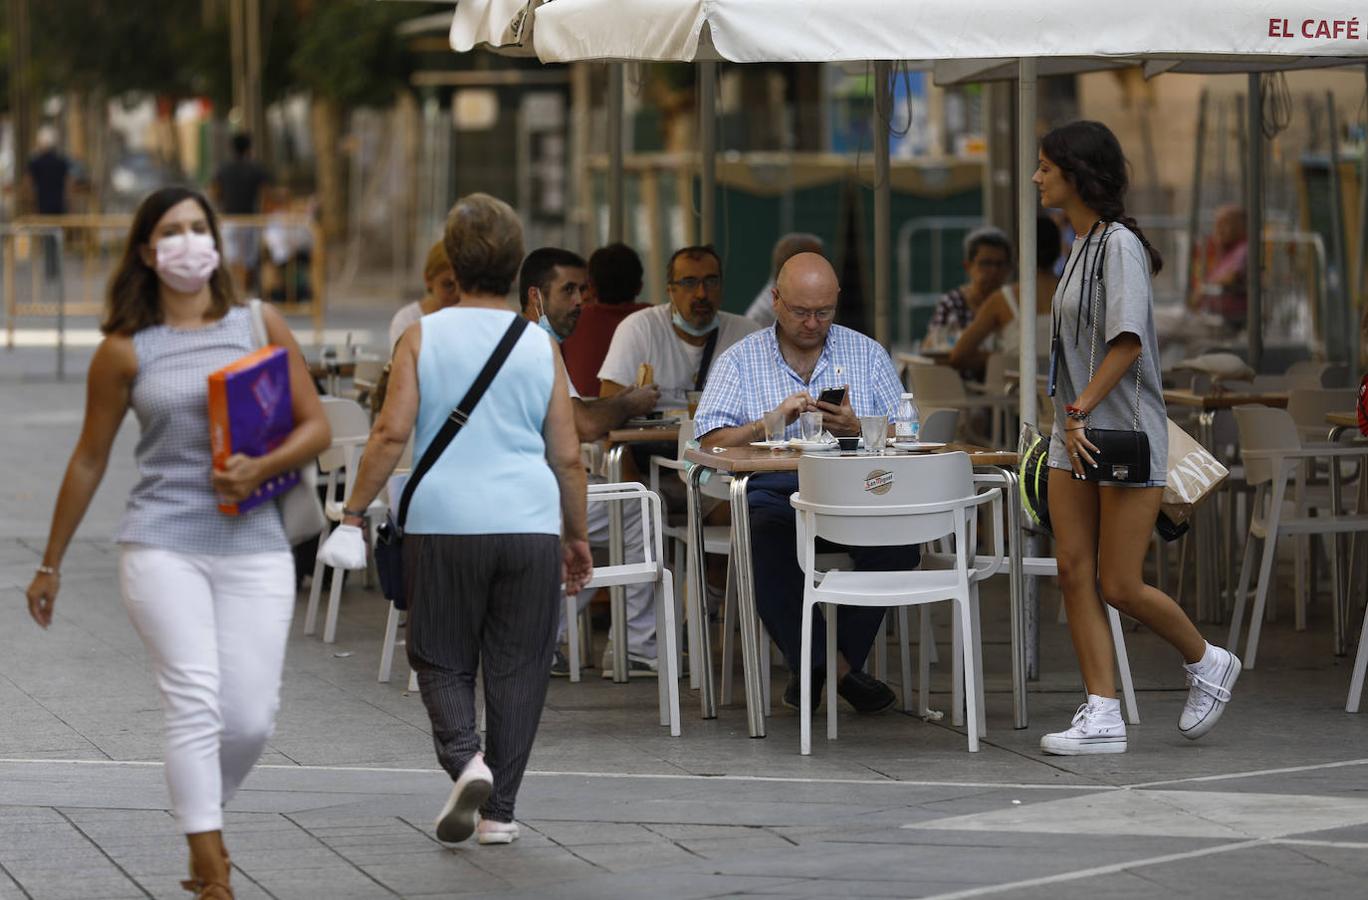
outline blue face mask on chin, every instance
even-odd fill
[[[716,314],[706,326],[700,327],[690,324],[676,309],[672,316],[672,322],[675,327],[687,334],[694,337],[704,337],[720,327],[720,319]]]
[[[565,338],[558,333],[554,328],[546,315],[543,312],[539,317],[537,324],[552,337],[558,344],[563,342]]]

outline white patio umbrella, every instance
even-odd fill
[[[1306,0],[1293,12],[1249,0],[1153,0],[1128,12],[1111,3],[1078,4],[1072,0],[978,0],[972,4],[908,3],[904,0],[602,0],[556,0],[539,10],[535,47],[543,61],[594,59],[820,62],[900,59],[987,61],[1003,67],[1018,59],[1020,135],[1031,134],[1035,120],[1035,83],[1039,65],[1053,66],[1063,57],[1078,65],[1090,58],[1103,65],[1140,58],[1185,61],[1268,61],[1316,58],[1363,59],[1368,56],[1368,23],[1349,18],[1337,2]],[[1034,257],[1033,188],[1029,179],[1035,165],[1035,149],[1024,140],[1019,148],[1021,258]],[[1034,320],[1022,322],[1020,370],[1024,385],[1035,381]],[[887,250],[887,193],[876,193],[876,259]],[[875,282],[876,323],[887,321],[887,286]],[[1035,417],[1035,393],[1027,389],[1022,396],[1022,416]],[[1034,283],[1022,281],[1024,309],[1034,306]],[[886,192],[886,176],[877,179]]]

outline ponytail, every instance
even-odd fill
[[[1116,217],[1114,221],[1123,226],[1131,232],[1139,239],[1149,258],[1151,275],[1158,275],[1163,267],[1163,260],[1161,255],[1144,234],[1137,221],[1132,217],[1124,215]]]

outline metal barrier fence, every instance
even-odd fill
[[[31,215],[0,226],[0,286],[6,318],[6,347],[15,347],[18,322],[23,317],[56,318],[59,377],[68,317],[99,315],[103,308],[105,285],[121,254],[131,221],[130,215]],[[255,216],[225,216],[220,219],[223,262],[231,271],[243,265],[258,272],[258,289],[252,292],[274,302],[285,316],[310,316],[316,333],[321,334],[326,306],[326,269],[322,229],[307,215],[285,213]]]

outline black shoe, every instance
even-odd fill
[[[852,670],[837,682],[838,695],[845,700],[859,713],[870,714],[882,712],[892,707],[896,701],[896,697],[892,689],[884,683],[861,671]]]
[[[570,673],[570,665],[566,654],[558,648],[553,651],[549,674],[553,677],[569,677]]]
[[[801,681],[798,673],[791,673],[782,697],[783,705],[796,711],[800,711],[801,687]],[[812,672],[811,687],[811,710],[814,714],[819,708],[823,694],[826,673],[824,669],[817,669]]]

